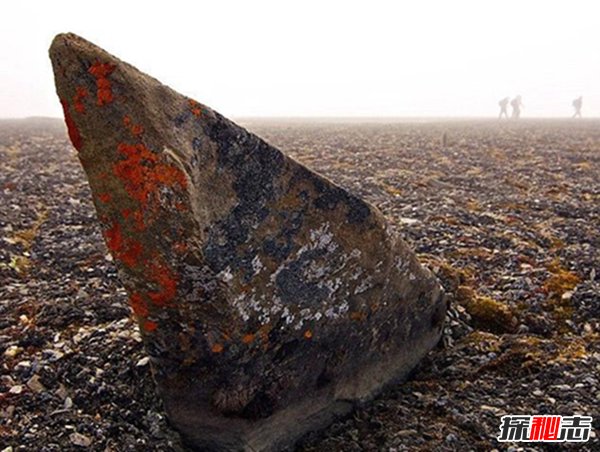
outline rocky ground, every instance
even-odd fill
[[[428,123],[244,121],[246,126],[303,162],[377,205],[418,253],[422,261],[439,275],[452,299],[444,340],[415,371],[411,382],[389,388],[383,395],[323,432],[307,436],[297,448],[302,451],[423,450],[558,450],[565,446],[501,444],[495,440],[502,414],[581,414],[595,416],[591,441],[568,449],[600,450],[600,121],[549,121],[510,122],[462,121]],[[0,451],[45,451],[92,450],[105,451],[184,451],[177,435],[169,427],[154,392],[149,366],[113,264],[102,240],[85,178],[60,122],[41,120],[0,121]]]

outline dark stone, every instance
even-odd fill
[[[437,279],[421,266],[403,241],[391,233],[382,214],[374,207],[297,162],[209,108],[183,96],[74,34],[57,35],[50,49],[58,95],[63,106],[70,137],[88,177],[98,217],[143,335],[158,388],[171,421],[193,447],[210,450],[276,450],[293,444],[304,433],[327,426],[336,416],[349,412],[356,403],[371,398],[386,385],[404,378],[441,336],[446,305]]]

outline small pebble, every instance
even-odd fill
[[[42,384],[38,375],[33,375],[27,382],[27,387],[32,391],[36,393],[42,392],[46,389],[43,384]]]
[[[23,351],[24,350],[20,347],[14,345],[9,347],[4,351],[4,355],[8,358],[13,358],[17,355]]]
[[[72,444],[82,447],[88,447],[90,446],[92,442],[90,438],[82,434],[76,432],[69,434],[69,438]]]
[[[149,357],[143,357],[145,358],[141,358],[136,364],[137,368],[138,367],[146,366],[149,362]]]

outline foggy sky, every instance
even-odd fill
[[[199,1],[133,2],[106,0],[102,2],[10,0],[2,3],[0,14],[0,117],[61,116],[47,51],[55,33],[73,31],[154,76],[171,87],[229,116],[496,116],[500,97],[522,95],[524,104],[523,117],[572,115],[571,99],[584,95],[583,116],[600,116],[600,8],[595,1],[415,1],[411,2],[383,1]]]

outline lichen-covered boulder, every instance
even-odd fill
[[[391,233],[382,214],[373,206],[312,171],[204,105],[179,94],[76,35],[57,35],[50,49],[56,85],[70,136],[88,178],[106,243],[115,260],[145,342],[158,388],[172,423],[193,447],[211,450],[274,450],[290,445],[305,432],[326,426],[336,415],[348,412],[354,403],[368,399],[388,383],[402,379],[438,340],[441,333],[446,307],[439,283],[399,238]]]

